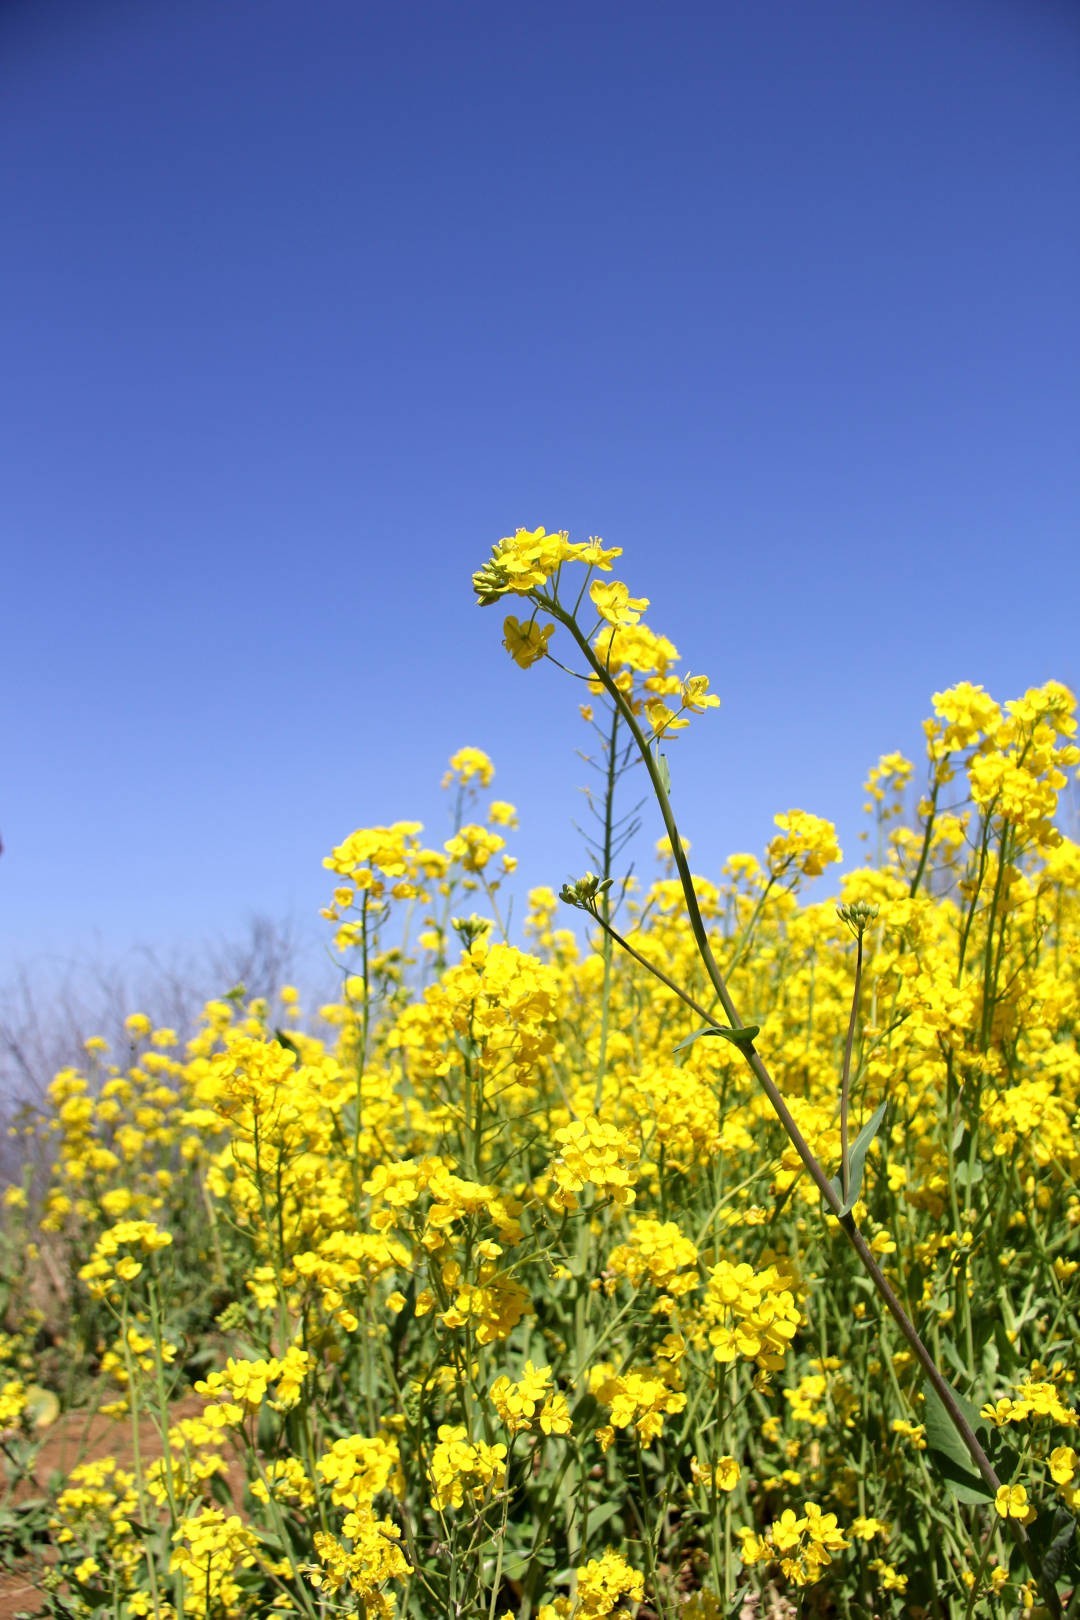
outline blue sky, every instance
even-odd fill
[[[776,811],[797,805],[834,818],[856,860],[862,778],[881,751],[917,748],[931,691],[966,677],[1005,697],[1052,676],[1077,685],[1080,356],[1080,13],[1042,0],[762,0],[757,4],[359,4],[359,0],[9,1],[0,14],[0,151],[4,670],[0,965],[84,950],[188,942],[233,929],[256,910],[313,919],[328,890],[320,856],[354,826],[416,816],[444,837],[443,764],[462,742],[487,748],[524,821],[515,845],[527,883],[559,883],[586,864],[570,821],[581,814],[577,694],[555,669],[516,670],[500,647],[500,614],[475,607],[468,579],[502,533],[539,523],[623,546],[622,577],[724,702],[672,748],[676,799],[700,869],[714,872],[730,849],[761,849]]]

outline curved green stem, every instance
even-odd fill
[[[752,1040],[738,1046],[829,1212],[834,1215],[886,1310],[895,1322],[963,1442],[976,1469],[990,1493],[996,1493],[1002,1483],[987,1454],[960,1407],[953,1392],[894,1291],[850,1213],[842,1214],[843,1202],[800,1129]],[[669,797],[657,760],[628,701],[572,617],[556,601],[537,595],[541,605],[566,627],[593,671],[618,708],[638,748],[660,810],[684,896],[688,918],[703,965],[731,1028],[744,1028],[713,952]],[[1008,1521],[1052,1615],[1061,1615],[1060,1601],[1053,1583],[1045,1579],[1023,1526],[1016,1520]],[[706,1020],[718,1028],[716,1019]]]

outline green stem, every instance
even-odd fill
[[[978,870],[961,934],[958,956],[957,985],[962,983],[967,949],[988,860],[991,818],[994,810],[994,800],[986,811],[980,844]]]
[[[924,874],[928,859],[940,787],[940,783],[935,780],[932,791],[930,809],[926,822],[924,837],[918,864],[909,889],[909,898],[915,897]]]
[[[857,1021],[863,961],[863,931],[860,927],[857,933],[857,957],[851,1009],[844,1051],[841,1085],[840,1116],[841,1146],[841,1179],[843,1199],[845,1206],[849,1198],[850,1167],[849,1160],[849,1111],[851,1068],[854,1039]]]
[[[601,1023],[594,1103],[594,1112],[599,1114],[602,1104],[609,1032],[613,950],[609,932],[612,909],[609,889],[603,894],[601,925],[605,928],[603,954],[603,980],[601,992]],[[617,777],[616,757],[619,709],[613,705],[611,730],[606,743],[607,753],[604,804],[604,834],[602,852],[602,877],[609,877],[613,858],[614,830],[614,802]]]
[[[636,949],[593,908],[587,908],[589,913],[603,930],[605,937],[617,944],[631,957],[710,1025],[716,1028],[716,1022],[712,1014],[708,1011],[663,971]]]
[[[996,962],[994,947],[995,930],[1008,862],[1009,846],[1009,824],[1005,822],[998,851],[998,864],[986,927],[986,940],[984,951],[983,989],[980,1043],[983,1052],[988,1048],[992,1029],[997,974],[1000,967],[1000,953]],[[1003,919],[1001,926],[1003,944],[1005,924]]]

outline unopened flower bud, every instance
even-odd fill
[[[588,871],[584,876],[573,883],[565,884],[560,891],[560,899],[565,903],[581,909],[592,909],[598,899],[612,887],[613,879],[607,878],[602,880]]]
[[[861,936],[869,924],[877,918],[879,910],[878,906],[865,901],[856,901],[839,905],[836,909],[838,918],[848,926],[857,937]]]
[[[474,573],[472,582],[478,598],[478,605],[493,605],[510,589],[510,579],[507,570],[492,558]]]
[[[491,921],[472,913],[468,918],[451,917],[451,926],[457,935],[464,950],[470,950],[473,946],[492,926]]]

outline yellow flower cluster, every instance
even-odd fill
[[[634,1168],[640,1151],[623,1131],[591,1114],[556,1130],[553,1138],[562,1150],[549,1168],[555,1187],[551,1200],[557,1208],[572,1210],[578,1208],[578,1196],[588,1184],[608,1195],[615,1204],[625,1206],[634,1201]]]
[[[766,855],[769,872],[775,879],[794,869],[806,876],[819,876],[828,866],[842,859],[834,827],[824,819],[801,810],[792,810],[774,817],[774,821],[780,832],[768,845]]]
[[[247,1415],[257,1412],[267,1401],[273,1410],[287,1410],[299,1402],[305,1380],[313,1370],[314,1359],[310,1352],[295,1345],[288,1348],[283,1356],[251,1360],[228,1358],[223,1370],[211,1372],[206,1379],[196,1381],[194,1389],[208,1400],[203,1412],[203,1421],[213,1427],[239,1426]]]
[[[0,1435],[19,1426],[27,1405],[27,1391],[21,1379],[9,1379],[0,1384]]]
[[[1062,1401],[1059,1390],[1054,1383],[1044,1380],[1027,1380],[1018,1385],[1016,1397],[1003,1397],[982,1407],[982,1416],[998,1427],[1044,1418],[1065,1426],[1074,1426],[1078,1421],[1076,1412]]]
[[[362,911],[387,899],[410,900],[430,898],[430,884],[443,877],[447,864],[447,855],[424,846],[419,836],[423,830],[422,823],[400,821],[390,826],[356,830],[324,859],[323,866],[347,880],[334,891],[334,905],[323,913],[332,921],[354,908]],[[363,924],[350,921],[340,926],[336,938],[339,948],[358,942]]]
[[[544,1435],[568,1435],[572,1425],[566,1396],[554,1388],[550,1367],[537,1368],[528,1360],[521,1377],[516,1383],[504,1374],[494,1381],[490,1391],[491,1402],[511,1436],[537,1427]]]
[[[747,1529],[739,1529],[743,1564],[775,1563],[787,1579],[800,1587],[814,1584],[819,1581],[832,1561],[832,1553],[845,1550],[850,1544],[839,1527],[836,1514],[823,1512],[816,1503],[806,1502],[801,1516],[786,1508],[762,1535]]]
[[[565,562],[580,562],[608,571],[612,561],[621,554],[620,548],[604,548],[598,539],[582,543],[571,543],[566,530],[548,534],[542,527],[532,531],[518,529],[513,536],[503,538],[495,546],[491,560],[473,576],[474,589],[483,606],[507,594],[527,595],[535,589],[545,586]]]
[[[400,1497],[403,1487],[398,1446],[392,1436],[382,1434],[371,1437],[356,1435],[339,1437],[315,1465],[318,1479],[329,1486],[332,1505],[342,1512],[339,1535],[320,1528],[312,1539],[318,1561],[305,1564],[301,1571],[315,1589],[338,1601],[346,1593],[361,1601],[361,1611],[379,1620],[391,1620],[396,1608],[394,1594],[385,1590],[388,1583],[404,1579],[413,1572],[400,1545],[400,1527],[376,1508],[376,1499],[387,1492]],[[313,1480],[294,1459],[285,1459],[267,1482],[270,1489],[303,1506],[318,1499]]]
[[[648,598],[632,596],[624,581],[593,579],[579,597],[586,596],[601,626],[591,637],[595,666],[584,675],[595,697],[604,692],[606,679],[612,681],[627,700],[634,715],[644,715],[653,738],[667,738],[689,725],[689,717],[720,704],[705,675],[678,676],[672,669],[678,655],[671,642],[651,630],[641,618],[649,606]],[[503,645],[520,668],[527,668],[546,659],[556,624],[537,620],[537,612],[553,613],[567,621],[559,602],[559,583],[563,564],[577,563],[607,572],[621,548],[606,548],[596,539],[572,544],[566,531],[549,534],[542,528],[532,531],[522,529],[498,542],[489,561],[472,579],[481,605],[489,605],[512,593],[532,601],[533,617],[524,620],[509,614],[503,624]],[[582,711],[586,719],[592,719],[592,707],[587,705]]]
[[[122,1220],[103,1232],[96,1242],[91,1258],[79,1271],[79,1276],[94,1297],[104,1299],[116,1293],[120,1287],[131,1283],[142,1274],[144,1262],[135,1256],[153,1254],[173,1244],[173,1235],[147,1220]]]
[[[717,1263],[709,1272],[703,1307],[712,1353],[717,1362],[732,1362],[740,1358],[753,1361],[764,1371],[779,1369],[802,1318],[793,1290],[793,1278],[775,1262],[756,1272],[746,1261],[735,1263],[725,1259]]]
[[[462,1507],[468,1497],[471,1503],[482,1503],[505,1485],[507,1448],[502,1443],[491,1445],[481,1441],[469,1442],[465,1425],[443,1424],[438,1429],[438,1442],[433,1450],[429,1468],[432,1504],[439,1511]]]
[[[235,1610],[242,1591],[238,1575],[260,1561],[261,1548],[258,1537],[236,1514],[227,1514],[218,1507],[206,1507],[182,1521],[174,1536],[174,1547],[169,1564],[170,1572],[180,1573],[185,1579],[185,1613],[209,1617]]]
[[[621,1374],[611,1363],[600,1363],[592,1368],[589,1375],[589,1389],[599,1402],[609,1409],[610,1423],[596,1430],[603,1451],[607,1451],[615,1441],[615,1431],[632,1429],[646,1447],[661,1435],[665,1416],[682,1412],[686,1405],[686,1396],[681,1387],[677,1368],[673,1362],[663,1362],[658,1366],[633,1368]]]
[[[630,1620],[630,1611],[621,1605],[624,1599],[635,1604],[642,1601],[644,1594],[644,1579],[641,1573],[633,1569],[621,1555],[609,1550],[601,1558],[592,1560],[575,1571],[576,1592],[574,1598],[561,1598],[540,1608],[537,1620]]]
[[[723,1456],[714,1464],[702,1463],[696,1455],[691,1458],[690,1465],[691,1478],[694,1484],[710,1492],[716,1491],[729,1493],[735,1490],[742,1476],[742,1471],[737,1460],[731,1456]]]
[[[495,774],[494,764],[488,755],[481,749],[471,746],[466,746],[457,750],[450,758],[447,771],[442,780],[442,785],[444,789],[456,783],[461,788],[475,786],[482,789],[490,786]]]
[[[685,1236],[675,1221],[660,1221],[646,1216],[631,1219],[629,1241],[614,1247],[608,1256],[608,1267],[614,1275],[624,1277],[637,1289],[647,1282],[662,1295],[652,1309],[659,1311],[668,1309],[673,1301],[684,1297],[698,1286],[698,1251],[693,1242]]]
[[[363,1612],[374,1620],[392,1620],[396,1610],[395,1596],[382,1590],[390,1581],[401,1581],[413,1572],[399,1544],[400,1528],[390,1520],[363,1511],[346,1515],[342,1527],[342,1538],[317,1529],[312,1540],[320,1563],[303,1568],[316,1591],[327,1591],[334,1600],[342,1593],[352,1594],[364,1604]]]
[[[353,1510],[370,1503],[385,1490],[401,1496],[403,1488],[398,1444],[391,1435],[381,1434],[373,1437],[358,1435],[339,1437],[317,1463],[318,1475],[331,1486],[331,1498],[334,1504]]]

